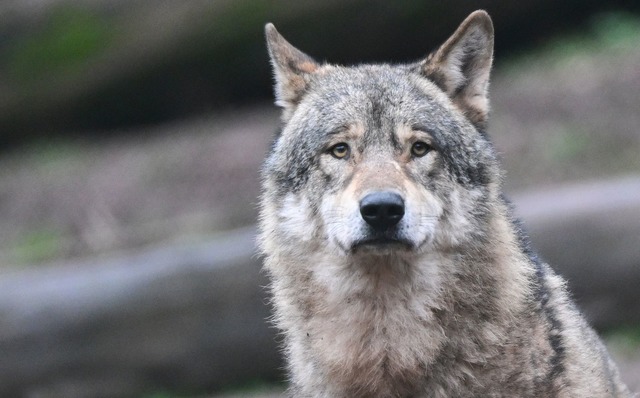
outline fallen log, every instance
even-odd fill
[[[281,363],[276,346],[275,331],[267,326],[266,282],[254,250],[254,228],[232,232],[207,244],[156,249],[93,263],[57,265],[0,274],[0,396],[23,397],[128,397],[145,392],[165,390],[192,391],[212,391],[248,380],[275,380],[280,377]],[[596,326],[604,328],[624,323],[640,323],[640,196],[640,178],[632,177],[609,182],[580,184],[553,190],[513,196],[518,215],[523,218],[542,257],[569,279],[571,288],[579,302]]]
[[[571,292],[592,323],[600,330],[626,324],[640,324],[640,215],[640,177],[634,176],[610,181],[589,182],[513,196],[517,214],[525,221],[534,247],[553,268],[568,279]]]
[[[129,397],[137,393],[169,390],[202,392],[252,380],[272,380],[279,376],[280,364],[272,328],[267,327],[268,308],[265,304],[264,277],[260,274],[259,261],[254,252],[254,229],[235,231],[207,245],[152,250],[103,262],[46,267],[0,276],[0,397]]]

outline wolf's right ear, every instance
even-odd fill
[[[274,71],[276,104],[285,109],[285,116],[295,108],[306,91],[311,74],[318,70],[319,65],[310,57],[294,47],[283,38],[278,32],[272,23],[268,23],[265,27],[265,34],[269,53]]]

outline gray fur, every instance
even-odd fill
[[[501,171],[492,145],[483,130],[489,113],[487,91],[493,44],[493,29],[487,13],[478,11],[469,16],[445,44],[422,62],[408,65],[367,65],[348,67],[319,64],[286,42],[270,24],[265,31],[275,73],[277,102],[283,109],[283,126],[264,165],[259,242],[271,280],[276,325],[282,329],[293,397],[630,397],[601,342],[570,301],[564,281],[535,257],[501,193]],[[360,214],[359,203],[366,194],[381,191],[401,195],[406,210],[399,224],[382,232],[374,232]],[[415,142],[426,143],[431,150],[419,156],[412,152]],[[346,157],[331,155],[335,144],[349,145]]]

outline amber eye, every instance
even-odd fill
[[[412,144],[411,151],[412,155],[419,157],[425,156],[431,149],[431,148],[427,143],[420,141],[418,141]]]
[[[350,153],[350,148],[348,144],[344,143],[339,143],[329,148],[329,153],[333,156],[338,159],[344,159],[348,157]]]

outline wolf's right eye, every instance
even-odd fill
[[[431,148],[427,143],[420,141],[416,141],[412,146],[411,151],[414,156],[419,157],[425,156],[431,149]]]
[[[334,157],[338,159],[345,159],[349,156],[350,152],[350,148],[348,144],[344,143],[339,143],[329,148],[329,153]]]

